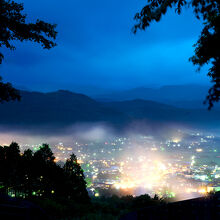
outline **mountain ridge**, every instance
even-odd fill
[[[66,127],[78,123],[106,123],[118,128],[123,129],[129,124],[135,121],[147,121],[147,123],[151,125],[156,124],[164,124],[177,123],[192,126],[205,126],[220,125],[220,111],[216,110],[209,111],[204,109],[185,109],[154,101],[138,99],[116,102],[99,102],[85,95],[64,90],[57,90],[59,91],[49,93],[35,92],[21,91],[22,100],[19,102],[12,102],[0,104],[0,126],[6,126],[11,127],[15,126],[26,127],[40,127],[44,125],[49,125],[49,127]]]
[[[103,102],[124,101],[128,100],[139,99],[156,101],[162,103],[171,105],[176,107],[193,109],[194,108],[208,108],[208,105],[204,105],[204,101],[208,95],[208,91],[210,87],[205,85],[187,84],[189,85],[170,85],[164,86],[157,88],[143,87],[139,87],[127,90],[114,92],[113,93],[98,95],[100,96],[92,96],[95,100]],[[216,104],[213,109],[220,109],[220,104]]]

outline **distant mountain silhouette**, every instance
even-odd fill
[[[171,105],[182,108],[206,108],[209,106],[202,104],[208,94],[209,86],[199,85],[171,85],[169,86],[165,86],[158,88],[153,88],[141,87],[123,91],[106,94],[101,95],[97,96],[93,96],[96,100],[101,101],[107,102],[114,101],[123,101],[137,99],[150,100],[159,102]],[[215,107],[220,109],[220,104]]]
[[[25,124],[29,125],[50,124],[63,125],[67,125],[79,122],[95,122],[103,121],[115,123],[121,123],[127,119],[123,114],[114,110],[106,108],[100,103],[99,103],[85,95],[69,92],[70,91],[58,90],[60,91],[50,93],[30,92],[22,91],[21,96],[22,98],[20,102],[19,101],[0,104],[0,124],[10,124],[21,125]]]
[[[146,120],[151,122],[164,123],[164,122],[169,123],[179,123],[194,126],[207,126],[211,125],[216,126],[220,125],[220,114],[219,116],[220,111],[216,110],[209,111],[206,109],[187,109],[179,108],[157,102],[137,99],[135,100],[119,102],[108,102],[104,103],[105,106],[110,108],[116,111],[120,111],[127,115],[130,118],[137,120]]]
[[[140,100],[136,100],[117,102],[98,102],[85,95],[74,93],[67,91],[60,90],[60,91],[48,93],[32,92],[21,91],[22,100],[19,102],[13,102],[0,104],[0,125],[12,127],[17,126],[25,127],[26,126],[33,126],[31,127],[46,125],[57,127],[63,127],[71,125],[75,123],[88,122],[105,122],[115,127],[123,127],[134,121],[141,120],[147,121],[150,124],[180,123],[192,126],[218,126],[220,123],[220,111],[215,110],[209,111],[205,109],[187,109],[179,108],[153,101]]]

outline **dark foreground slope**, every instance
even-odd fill
[[[90,204],[80,204],[66,198],[55,199],[53,198],[47,199],[43,198],[32,198],[30,202],[25,200],[8,198],[2,200],[0,195],[0,219],[24,219],[28,220],[37,219],[61,219],[100,219],[143,220],[147,219],[152,220],[215,220],[220,219],[220,196],[217,194],[211,196],[176,202],[169,203],[151,198],[147,195],[142,195],[138,197],[127,196],[121,198],[114,196],[108,198],[106,197],[92,198]]]
[[[37,220],[41,219],[42,220],[46,220],[50,219],[46,212],[43,209],[36,205],[28,201],[22,199],[12,198],[6,195],[2,194],[0,194],[0,219],[3,220],[8,220],[12,219],[21,220]]]
[[[129,213],[125,215],[120,219],[123,220],[143,220],[147,219],[152,220],[187,220],[185,219],[194,220],[215,220],[220,219],[220,195],[216,193],[216,194],[208,197],[204,197],[193,199],[182,201],[172,203],[164,204],[157,206],[145,207],[147,208],[137,210],[137,211]]]

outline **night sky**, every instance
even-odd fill
[[[187,60],[193,53],[194,48],[192,46],[197,40],[202,28],[202,22],[197,20],[190,9],[184,10],[180,17],[171,10],[159,23],[153,23],[151,27],[144,32],[140,31],[135,35],[130,31],[135,23],[133,19],[134,15],[144,6],[147,0],[67,0],[63,1],[53,0],[40,0],[36,1],[24,0],[16,2],[24,2],[25,10],[30,21],[38,18],[58,25],[57,29],[58,31],[57,47],[48,51],[44,50],[38,45],[34,43],[16,43],[17,48],[16,51],[10,52],[3,48],[5,59],[0,68],[1,74],[5,81],[10,81],[19,87],[34,90],[49,91],[59,89],[67,89],[76,90],[81,86],[92,86],[110,89],[124,89],[142,86],[156,86],[176,84],[186,84],[190,83],[205,84],[209,81],[205,74],[207,70],[205,68],[198,74],[195,67]]]

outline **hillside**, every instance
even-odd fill
[[[157,88],[140,87],[128,90],[114,92],[97,96],[92,96],[97,100],[106,102],[117,101],[124,101],[137,99],[150,100],[170,105],[181,108],[188,108],[192,109],[201,108],[207,108],[207,105],[204,105],[203,103],[208,93],[209,86],[197,85],[170,85]],[[216,104],[214,109],[220,109],[220,105]]]
[[[123,127],[135,121],[147,121],[149,125],[158,124],[165,124],[176,123],[188,126],[215,127],[220,125],[220,112],[216,110],[208,111],[205,109],[187,109],[179,108],[153,101],[139,100],[141,99],[136,100],[117,102],[98,102],[84,95],[61,90],[56,92],[47,93],[21,91],[22,99],[20,102],[13,102],[0,104],[0,126],[4,126],[11,127],[15,126],[19,127],[35,127],[45,125],[49,125],[55,127],[64,127],[83,122],[105,122],[116,128]]]
[[[112,109],[116,111],[121,111],[129,117],[137,120],[146,120],[151,122],[164,123],[179,123],[183,125],[195,126],[202,127],[206,126],[211,127],[215,127],[220,125],[220,111],[216,110],[209,111],[206,109],[187,109],[179,108],[169,105],[164,104],[157,102],[137,99],[135,100],[119,102],[110,102],[104,103],[105,106]]]
[[[13,125],[38,125],[47,124],[62,125],[64,126],[79,122],[96,122],[103,121],[115,123],[122,123],[127,119],[124,115],[119,112],[107,108],[103,106],[99,103],[85,95],[60,90],[60,91],[49,93],[30,92],[22,91],[21,94],[22,98],[20,102],[13,102],[0,104],[0,116],[1,114],[0,124]]]

